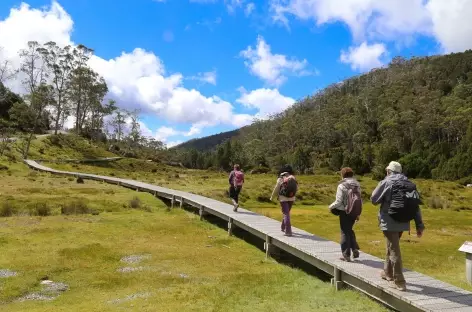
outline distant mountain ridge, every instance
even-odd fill
[[[241,130],[239,129],[230,131],[224,132],[201,138],[193,139],[180,144],[173,147],[173,149],[195,149],[199,151],[206,151],[214,149],[217,146],[227,140],[239,135]]]

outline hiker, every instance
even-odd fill
[[[290,213],[293,203],[295,200],[295,195],[298,188],[298,184],[295,178],[292,167],[289,165],[284,165],[279,172],[277,181],[269,201],[272,201],[276,194],[278,199],[280,203],[283,216],[281,227],[282,232],[285,232],[284,236],[292,236],[292,233],[290,217]]]
[[[386,240],[386,256],[384,266],[384,270],[380,271],[381,278],[391,282],[391,287],[395,288],[402,291],[406,291],[406,282],[403,273],[402,259],[400,248],[400,239],[404,231],[410,231],[410,221],[415,220],[417,238],[421,238],[425,227],[422,220],[421,211],[419,207],[421,201],[415,185],[402,173],[402,167],[400,163],[393,161],[386,167],[387,176],[381,181],[373,192],[371,198],[372,204],[381,204],[378,216],[380,230],[382,231]]]
[[[244,183],[244,174],[241,170],[239,165],[235,164],[229,176],[229,185],[230,183],[229,192],[229,196],[232,200],[233,206],[234,206],[233,211],[235,211],[236,212],[239,206],[239,195],[241,191],[243,183]]]
[[[357,242],[355,233],[353,229],[354,224],[358,221],[362,210],[361,188],[359,182],[353,177],[354,173],[352,169],[348,167],[341,169],[341,180],[337,188],[336,197],[335,201],[329,206],[330,211],[335,215],[339,216],[340,227],[341,231],[341,237],[340,241],[342,256],[340,260],[351,262],[351,251],[354,259],[359,258],[359,246]]]

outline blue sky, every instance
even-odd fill
[[[95,50],[96,57],[90,65],[107,79],[111,94],[123,108],[141,108],[143,133],[157,137],[171,144],[235,128],[249,123],[254,116],[263,117],[289,107],[295,100],[305,97],[330,84],[386,64],[394,56],[418,56],[461,51],[472,47],[472,29],[467,23],[472,10],[472,1],[451,0],[446,6],[443,0],[328,0],[274,0],[260,1],[238,0],[138,0],[133,1],[92,0],[30,1],[2,0],[0,4],[0,46],[4,46],[4,57],[15,58],[14,51],[29,40],[53,40],[59,43],[83,44]]]

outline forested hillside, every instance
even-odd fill
[[[459,179],[472,175],[472,50],[463,53],[410,59],[394,58],[387,68],[378,69],[330,86],[320,92],[297,103],[291,108],[268,121],[260,122],[241,130],[239,134],[211,151],[199,152],[192,150],[182,151],[178,157],[188,166],[202,168],[214,166],[227,169],[234,162],[240,163],[247,169],[259,166],[273,168],[287,162],[291,163],[301,172],[316,172],[321,169],[338,170],[343,166],[351,166],[359,174],[372,172],[377,176],[383,176],[385,165],[392,160],[399,160],[410,177],[449,179]]]
[[[180,144],[174,147],[176,149],[194,149],[202,151],[210,150],[221,144],[225,141],[240,134],[240,129],[236,129],[236,130],[224,132],[206,137],[201,139],[193,139]]]

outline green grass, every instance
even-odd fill
[[[86,180],[84,184],[77,184],[74,179],[29,171],[12,150],[11,155],[0,159],[0,212],[5,208],[14,216],[0,218],[0,268],[18,271],[18,276],[0,280],[0,309],[11,311],[162,311],[238,311],[242,310],[267,311],[294,309],[301,311],[380,311],[385,310],[361,294],[350,291],[337,293],[327,284],[298,270],[266,260],[261,251],[240,239],[227,236],[226,232],[208,223],[199,221],[195,215],[177,209],[169,212],[164,204],[148,194],[135,192],[115,186]],[[469,290],[464,277],[464,255],[456,249],[472,235],[472,212],[469,205],[472,201],[472,191],[452,182],[418,180],[418,185],[425,199],[423,214],[427,229],[422,239],[405,236],[401,243],[405,266]],[[49,164],[54,168],[134,179],[207,196],[227,202],[227,175],[223,173],[189,170],[138,160],[124,159],[119,161],[92,165],[64,164]],[[334,198],[338,177],[326,175],[299,176],[300,186],[299,198],[292,212],[293,225],[334,241],[339,239],[338,220],[327,211],[327,206]],[[34,141],[31,158],[58,159],[113,157],[111,153],[71,136],[54,143],[47,138]],[[241,206],[279,220],[281,215],[278,204],[267,202],[275,182],[275,176],[270,175],[248,175],[241,196]],[[377,208],[367,203],[361,221],[355,228],[363,251],[383,258],[384,244],[377,223]],[[17,298],[38,288],[40,280],[44,275],[55,281],[69,283],[70,289],[52,302],[13,302]],[[118,273],[116,269],[129,265],[119,262],[120,258],[132,254],[150,254],[151,258],[135,265],[149,269],[128,273]],[[363,176],[361,182],[366,200],[377,182]],[[50,216],[38,217],[38,209],[47,210]],[[122,299],[137,293],[138,297],[127,301]]]
[[[248,311],[273,311],[285,309],[301,311],[384,311],[385,309],[361,294],[353,291],[335,292],[329,284],[298,270],[279,264],[272,260],[266,261],[260,250],[238,238],[230,237],[218,227],[199,220],[197,216],[180,209],[168,211],[164,203],[145,193],[137,193],[120,187],[89,181],[79,185],[72,179],[35,173],[34,182],[25,170],[24,175],[15,177],[0,176],[0,202],[10,201],[20,211],[28,211],[27,206],[39,202],[47,203],[51,207],[53,215],[48,217],[18,216],[0,218],[0,268],[18,271],[18,276],[0,280],[0,311],[117,311]],[[47,277],[51,280],[68,284],[70,289],[53,301],[43,302],[36,301],[16,302],[17,298],[38,289],[41,278]],[[60,215],[60,205],[72,198],[84,201],[99,211],[100,215]],[[123,256],[145,254],[152,256],[138,264],[127,264],[119,261]],[[130,208],[129,203],[139,197],[140,206],[149,205],[150,211]],[[118,268],[127,267],[144,267],[142,271],[119,273]],[[139,294],[133,300],[122,300],[133,294]]]
[[[422,239],[418,239],[413,232],[410,238],[407,232],[402,240],[402,252],[405,267],[434,277],[465,289],[472,290],[471,286],[467,284],[465,277],[465,255],[457,250],[465,240],[469,240],[472,235],[472,190],[454,182],[426,180],[415,180],[424,198],[425,204],[422,209],[426,230]],[[80,165],[58,165],[54,166],[62,169],[105,174],[135,179],[171,188],[183,190],[228,202],[227,191],[227,175],[223,173],[209,172],[167,167],[150,163],[129,165],[134,161],[122,160],[103,167]],[[339,230],[338,219],[329,213],[327,207],[334,199],[338,180],[337,176],[313,175],[315,176],[299,176],[300,186],[299,198],[292,211],[292,225],[334,241],[339,241]],[[367,201],[377,182],[368,177],[360,177],[365,203],[361,221],[355,228],[359,242],[363,251],[382,258],[384,257],[384,245],[383,236],[378,227],[377,218],[378,207],[374,207]],[[241,194],[241,206],[272,218],[281,220],[281,213],[277,204],[268,202],[276,177],[272,175],[248,175],[246,177],[246,183]]]

